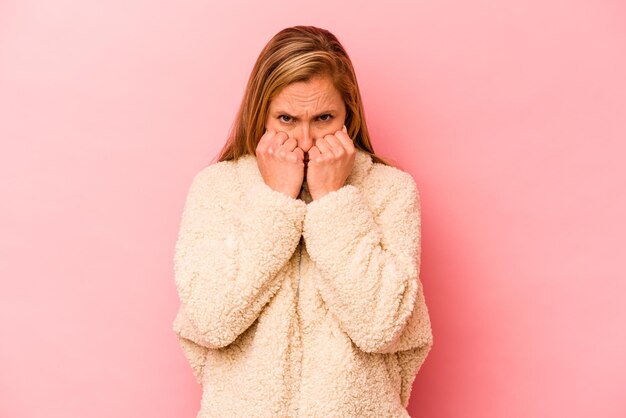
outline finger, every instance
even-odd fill
[[[336,131],[339,133],[333,134],[329,134],[325,135],[326,142],[329,147],[330,151],[332,152],[335,157],[339,157],[341,155],[345,152],[344,141],[346,140],[342,140],[339,135],[343,135],[343,131]]]
[[[310,161],[320,156],[322,154],[316,144],[310,148],[308,152],[309,159]]]
[[[289,138],[288,134],[282,131],[274,131],[270,139],[268,139],[268,144],[267,149],[268,153],[278,155],[283,148],[282,147],[283,143],[287,141]]]
[[[297,147],[293,150],[293,152],[297,157],[299,162],[303,162],[304,160],[304,152],[301,148]]]
[[[262,148],[268,145],[271,137],[274,135],[274,131],[271,129],[267,129],[266,127],[265,131],[259,140],[257,144],[257,148],[261,147]]]
[[[289,151],[293,151],[297,146],[297,142],[296,140],[292,138],[288,138],[281,146],[285,149]]]
[[[293,151],[297,149],[297,141],[292,138],[288,138],[284,143],[277,148],[277,155],[283,154],[288,161],[292,162],[296,162],[302,159]]]
[[[318,139],[315,145],[319,151],[319,155],[317,156],[326,156],[327,154],[334,155],[330,146],[327,139],[325,138],[329,135],[327,135],[322,138]]]
[[[279,131],[277,132],[276,132],[272,139],[272,142],[279,146],[289,139],[289,135],[285,132],[283,131]]]
[[[344,144],[345,140],[343,140],[337,137],[337,135],[328,135],[326,136],[327,142],[331,147],[331,151],[335,157],[346,154],[346,150],[344,146]]]
[[[336,131],[335,135],[334,136],[340,140],[341,140],[342,144],[346,149],[350,149],[350,146],[353,145],[353,140],[352,140],[344,129],[345,128],[345,124],[344,127],[340,130]]]

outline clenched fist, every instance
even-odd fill
[[[337,131],[333,134],[328,134],[316,141],[315,145],[311,147],[308,153],[309,159],[307,174],[307,184],[312,198],[316,200],[328,193],[339,189],[344,186],[346,180],[352,170],[356,156],[356,150],[353,141],[348,134],[345,124],[342,129]]]
[[[257,164],[265,182],[270,188],[283,193],[293,198],[297,198],[300,192],[303,183],[304,175],[304,151],[297,146],[297,140],[289,138],[288,134],[282,131],[276,131],[270,128],[262,136],[256,148],[256,152]]]

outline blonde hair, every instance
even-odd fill
[[[330,76],[335,87],[340,93],[346,106],[346,115],[345,124],[349,135],[353,140],[355,146],[371,155],[374,162],[391,165],[388,161],[374,154],[364,115],[363,105],[354,69],[348,54],[335,35],[327,30],[311,26],[298,25],[281,30],[266,45],[257,59],[249,78],[239,110],[230,131],[228,140],[219,154],[218,161],[232,160],[247,154],[255,155],[256,147],[265,130],[265,124],[271,100],[285,87],[294,82],[307,81],[316,76]]]

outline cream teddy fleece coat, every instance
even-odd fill
[[[369,154],[357,149],[354,166],[344,186],[313,201],[304,183],[299,200],[272,189],[264,181],[253,154],[203,167],[192,180],[184,207],[174,257],[175,284],[181,304],[172,326],[194,375],[203,390],[198,417],[410,417],[406,411],[413,381],[434,342],[420,275],[420,199],[414,178],[400,169],[373,162]]]

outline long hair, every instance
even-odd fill
[[[311,26],[298,25],[281,30],[266,45],[257,59],[249,78],[239,110],[229,132],[228,140],[219,154],[218,161],[232,160],[247,154],[256,155],[256,147],[265,130],[265,124],[271,100],[286,86],[295,82],[308,81],[315,76],[330,76],[335,87],[340,93],[346,106],[346,117],[345,124],[349,135],[353,140],[355,146],[371,155],[373,161],[388,165],[393,165],[374,153],[364,115],[363,105],[353,65],[346,51],[335,35],[327,30]]]

